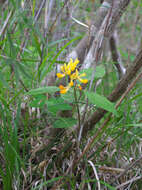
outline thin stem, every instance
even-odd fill
[[[78,142],[80,142],[81,141],[82,133],[84,125],[84,122],[86,117],[88,105],[88,98],[87,98],[84,110],[82,118],[81,123],[82,124],[79,130],[78,138]]]
[[[79,104],[76,102],[78,102],[77,97],[76,91],[76,87],[74,87],[74,96],[76,104],[75,103],[77,110],[78,122],[77,133],[77,137],[78,135],[80,130],[81,122],[80,115]]]

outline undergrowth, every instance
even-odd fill
[[[63,9],[63,12],[59,15],[60,19],[56,18],[57,14],[64,6],[65,1],[57,1],[53,7],[48,32],[44,26],[45,6],[39,14],[39,12],[42,1],[25,1],[24,5],[18,0],[11,0],[4,4],[1,4],[0,11],[0,102],[0,189],[9,190],[39,190],[52,189],[54,185],[60,183],[60,189],[99,189],[100,184],[101,190],[106,189],[127,189],[138,190],[142,189],[142,184],[139,179],[131,182],[120,188],[118,186],[126,181],[138,176],[142,176],[141,159],[124,174],[120,176],[125,170],[129,166],[139,159],[142,153],[142,106],[141,79],[133,88],[116,109],[115,104],[111,102],[106,98],[112,91],[115,87],[119,79],[113,63],[107,51],[108,56],[104,56],[101,64],[97,66],[93,84],[96,85],[96,89],[90,85],[91,78],[93,70],[89,68],[79,72],[77,64],[69,75],[63,67],[67,66],[66,56],[78,43],[85,33],[79,26],[76,30],[74,23],[71,27],[72,22],[66,18],[67,12],[70,8]],[[118,26],[118,30],[120,30],[121,42],[119,49],[124,63],[128,64],[128,58],[131,63],[134,59],[135,53],[131,53],[130,58],[127,49],[130,44],[125,45],[125,40],[129,43],[134,43],[134,39],[129,41],[131,34],[129,27],[130,22],[127,18],[130,14],[132,18],[133,11],[129,8]],[[82,124],[99,108],[109,111],[93,128],[88,134],[80,134]],[[69,5],[73,7],[78,6],[75,13],[75,16],[81,15],[83,17],[81,22],[88,22],[94,1],[82,1],[79,6],[76,1]],[[96,134],[96,137],[92,143],[90,149],[80,158],[85,148]],[[51,81],[52,84],[48,87],[47,82],[50,77],[50,74],[55,71],[54,79],[57,81]],[[57,77],[57,69],[62,67],[61,75],[66,74],[66,81],[62,81],[63,76]],[[135,9],[139,6],[137,1],[133,1],[131,5]],[[139,35],[139,22],[137,22],[136,35]],[[102,129],[100,130],[107,117],[109,119]],[[1,31],[6,21],[7,23],[6,29]],[[94,9],[100,5],[98,0]],[[96,84],[101,78],[101,82],[98,86]],[[69,87],[68,91],[65,87]],[[9,17],[8,21],[5,20]]]

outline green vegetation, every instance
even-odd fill
[[[110,39],[113,33],[108,36],[103,33],[102,44],[104,39],[107,39],[107,43],[99,49],[101,56],[93,54],[93,61],[89,60],[91,64],[89,68],[81,67],[87,55],[92,45],[86,44],[87,48],[82,55],[78,56],[79,63],[73,65],[76,60],[73,56],[73,63],[69,65],[71,61],[68,57],[73,50],[76,50],[84,36],[88,32],[91,21],[99,19],[97,11],[101,5],[100,1],[87,0],[79,1],[37,0],[29,1],[10,0],[6,1],[0,1],[0,189],[7,190],[24,190],[69,189],[74,190],[78,189],[83,190],[89,189],[96,190],[107,190],[125,189],[138,190],[142,189],[142,100],[141,69],[136,74],[126,81],[126,86],[119,91],[121,84],[121,73],[115,67],[120,61],[116,62],[111,55],[112,51],[109,47]],[[124,76],[129,75],[129,69],[137,60],[138,52],[141,52],[142,45],[142,31],[141,27],[142,23],[142,1],[132,0],[129,4],[115,28],[117,30],[119,41],[116,48],[121,59],[121,64],[125,67],[128,72]],[[114,99],[110,94],[118,90],[118,93]],[[92,36],[89,30],[88,43]],[[98,37],[101,23],[97,31]],[[80,48],[77,52],[81,52]]]

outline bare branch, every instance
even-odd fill
[[[71,58],[75,59],[77,56],[80,61],[80,63],[81,65],[84,60],[85,56],[88,50],[91,46],[92,42],[94,38],[94,37],[90,39],[89,36],[89,32],[87,32],[85,36],[78,44],[74,50],[68,55],[67,59],[68,61],[70,57]],[[105,0],[104,2],[98,10],[96,14],[95,20],[92,20],[92,24],[90,25],[94,25],[95,29],[94,28],[94,33],[93,35],[95,36],[101,25],[104,19],[107,14],[110,7],[112,3],[112,0]],[[108,7],[103,5],[109,5]]]

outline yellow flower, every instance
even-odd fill
[[[62,73],[57,73],[57,77],[60,78],[62,78],[66,76],[66,75],[70,76],[71,75],[71,71],[72,73],[76,68],[76,67],[79,62],[79,61],[77,58],[73,63],[73,61],[71,58],[68,64],[64,64],[64,65],[60,67]]]
[[[65,75],[66,74],[57,73],[57,77],[59,78],[63,78]]]
[[[65,64],[60,67],[62,73],[57,73],[57,77],[60,78],[64,78],[62,77],[68,76],[68,78],[70,82],[69,82],[68,86],[65,87],[62,85],[59,86],[60,90],[60,93],[63,94],[67,93],[68,90],[75,85],[75,87],[78,87],[81,91],[82,89],[82,88],[80,84],[77,84],[77,80],[79,80],[79,82],[84,84],[88,83],[88,80],[87,79],[83,79],[81,78],[86,76],[86,74],[85,73],[79,74],[78,70],[76,69],[77,65],[79,62],[78,58],[77,60],[76,58],[74,62],[73,61],[71,58],[68,64]]]
[[[60,68],[62,72],[63,73],[58,73],[56,74],[58,78],[62,78],[65,77],[65,76],[70,74],[71,72],[68,66],[69,65],[63,64],[65,65],[60,67]]]
[[[66,75],[70,75],[71,74],[71,70],[69,64],[68,65],[64,64],[64,66],[61,66],[61,71]]]
[[[67,92],[74,84],[72,80],[71,80],[68,86],[66,87],[65,87],[62,85],[59,86],[60,90],[60,93],[63,94],[67,93]]]
[[[60,93],[63,94],[68,93],[66,92],[70,89],[66,87],[65,87],[62,85],[59,86],[60,90]]]
[[[79,75],[79,73],[77,69],[76,69],[75,73],[74,73],[70,76],[71,80],[77,80],[78,79],[81,83],[85,84],[89,82],[87,81],[89,80],[85,79],[80,78],[86,76],[86,75],[87,74],[83,73]]]
[[[79,61],[78,59],[75,59],[74,63],[72,59],[70,59],[70,62],[68,64],[70,68],[70,69],[72,72],[76,69],[77,63],[78,65]]]
[[[72,80],[71,80],[69,84],[69,85],[71,88],[74,84]]]

